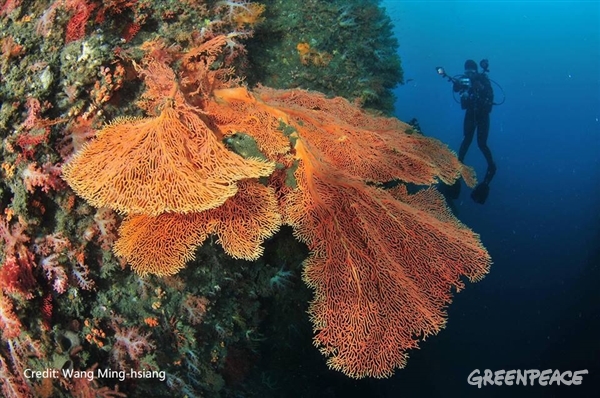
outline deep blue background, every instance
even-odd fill
[[[600,397],[600,306],[599,249],[600,201],[600,2],[425,1],[405,2],[382,1],[395,25],[406,79],[414,79],[397,90],[396,115],[404,121],[417,117],[425,134],[438,138],[457,151],[461,141],[463,112],[453,100],[450,84],[436,74],[435,67],[443,66],[450,75],[462,73],[465,59],[490,59],[490,77],[502,86],[506,94],[506,102],[492,110],[489,144],[498,167],[487,204],[481,206],[471,201],[465,188],[456,203],[460,219],[480,234],[494,261],[491,273],[482,282],[472,285],[456,296],[450,309],[448,327],[438,335],[423,343],[420,350],[412,352],[406,368],[398,371],[394,378],[373,384],[373,395],[401,397],[540,396],[588,396],[594,389]],[[547,369],[576,370],[588,367],[591,374],[584,377],[584,386],[576,389],[560,389],[520,387],[488,387],[478,390],[465,382],[472,369]],[[464,162],[475,167],[480,176],[485,173],[485,161],[474,141]],[[496,86],[496,99],[503,95]]]

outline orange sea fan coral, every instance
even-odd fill
[[[216,89],[228,87],[239,80],[233,77],[233,68],[218,68],[212,67],[228,40],[226,36],[219,35],[193,48],[181,56],[170,55],[166,56],[161,52],[153,51],[152,46],[145,47],[148,52],[140,65],[134,64],[140,76],[144,78],[146,89],[142,95],[138,105],[152,115],[158,115],[166,98],[170,100],[176,109],[190,110],[192,108],[199,113],[203,113],[203,108],[212,92]],[[169,64],[176,58],[182,58],[176,74]]]
[[[63,169],[64,178],[75,191],[95,207],[108,207],[122,213],[137,213],[155,216],[165,212],[195,212],[210,209],[221,205],[238,191],[236,182],[242,179],[267,176],[274,170],[274,164],[254,159],[245,159],[225,148],[198,116],[191,112],[178,112],[167,104],[158,117],[141,119],[118,119],[98,132],[96,139],[86,145]]]
[[[194,258],[194,251],[197,245],[205,240],[208,235],[207,229],[212,226],[203,225],[199,220],[198,213],[185,214],[171,213],[165,213],[155,217],[144,215],[129,216],[123,221],[119,230],[120,236],[113,247],[115,254],[125,259],[135,271],[142,275],[150,273],[160,276],[173,275],[180,271],[186,263]]]
[[[161,113],[167,99],[173,107],[185,106],[185,100],[182,92],[178,89],[175,74],[169,66],[152,58],[144,59],[144,66],[134,64],[139,75],[143,77],[146,85],[146,89],[137,104],[141,108],[145,110],[150,115],[156,116]]]
[[[377,130],[396,130],[403,131],[410,127],[410,126],[395,118],[387,117],[383,117],[368,113],[363,109],[341,97],[328,98],[322,93],[297,89],[289,90],[283,90],[260,86],[254,92],[255,96],[262,101],[276,107],[285,108],[296,107],[311,111],[317,111],[312,114],[313,117],[318,117],[322,124],[332,115],[343,122],[355,127],[362,128],[371,128]]]
[[[252,181],[245,181],[239,183],[239,192],[222,206],[207,213],[207,218],[217,221],[213,231],[219,238],[216,242],[221,244],[227,254],[234,258],[250,260],[256,260],[263,254],[262,242],[274,234],[279,228],[281,224],[281,218],[274,190]]]
[[[242,87],[214,90],[213,95],[215,100],[208,103],[205,110],[225,137],[229,136],[238,132],[242,132],[253,137],[262,153],[269,159],[275,160],[278,155],[287,153],[291,150],[289,139],[280,131],[281,123],[287,121],[287,115],[274,108],[258,103],[254,96]]]
[[[452,216],[440,194],[432,188],[410,196],[401,188],[396,190],[396,199],[389,192],[371,187],[348,174],[338,171],[319,159],[318,151],[309,149],[303,139],[298,139],[295,150],[301,163],[296,173],[299,188],[288,193],[283,200],[285,221],[293,226],[295,235],[307,244],[312,253],[305,265],[303,278],[316,293],[309,310],[316,334],[315,343],[328,358],[329,366],[352,377],[387,377],[396,369],[405,365],[408,349],[416,347],[419,339],[436,333],[444,326],[446,316],[444,308],[450,301],[452,288],[462,289],[461,275],[466,275],[471,281],[480,280],[489,270],[490,258],[477,236]]]
[[[404,133],[410,126],[396,119],[370,115],[342,98],[327,99],[323,94],[301,90],[278,90],[262,87],[257,90],[256,99],[288,115],[288,123],[298,130],[300,136],[321,152],[336,167],[366,180],[383,183],[396,179],[415,184],[430,185],[440,180],[446,183],[453,183],[461,174],[469,185],[475,185],[473,171],[459,162],[454,153],[438,140],[420,135]]]
[[[278,229],[282,221],[293,227],[295,236],[307,244],[312,253],[305,263],[304,280],[316,293],[309,310],[316,334],[315,343],[328,358],[328,365],[352,377],[384,377],[405,364],[408,350],[417,346],[419,340],[437,332],[445,325],[445,310],[453,290],[463,288],[462,275],[477,281],[487,273],[491,262],[477,235],[460,223],[449,211],[442,197],[433,187],[410,195],[402,185],[388,192],[373,185],[394,180],[428,186],[440,181],[450,184],[462,176],[469,185],[475,182],[472,170],[463,165],[448,148],[437,140],[409,132],[409,126],[395,119],[368,114],[346,100],[300,90],[277,90],[260,87],[253,93],[242,87],[234,87],[227,69],[219,69],[216,60],[226,40],[218,36],[180,58],[176,73],[163,61],[148,59],[139,70],[147,85],[143,106],[153,117],[142,119],[121,119],[108,126],[63,168],[70,186],[94,206],[107,206],[130,215],[122,224],[114,250],[142,274],[170,275],[179,271],[194,254],[194,248],[214,233],[229,256],[253,260],[262,254],[261,243]],[[228,150],[217,140],[235,133],[250,135],[270,162],[240,156]],[[267,188],[256,180],[258,176],[270,176]]]
[[[263,253],[262,242],[277,231],[282,223],[273,189],[264,186],[255,181],[244,181],[239,183],[239,192],[216,209],[192,214],[165,213],[153,218],[145,215],[131,216],[125,219],[120,228],[120,237],[114,247],[115,253],[127,260],[135,271],[143,275],[149,273],[162,276],[175,274],[184,267],[186,262],[194,258],[194,249],[203,242],[209,234],[214,233],[219,237],[217,241],[231,257],[252,260],[257,259]]]
[[[289,139],[283,133],[282,123],[295,129],[299,135],[317,149],[337,168],[368,181],[383,183],[396,179],[409,183],[428,185],[441,181],[450,184],[462,175],[469,186],[474,186],[475,180],[473,170],[459,162],[454,153],[438,140],[420,135],[406,133],[410,126],[394,118],[388,118],[369,114],[342,98],[327,99],[323,94],[299,90],[281,90],[259,87],[253,95],[243,88],[220,89],[214,91],[215,103],[209,103],[206,109],[225,135],[240,131],[254,137],[259,147],[268,158],[274,160],[277,153],[283,153],[289,146]]]
[[[183,91],[187,93],[189,101],[196,105],[199,101],[203,107],[214,90],[230,86],[230,83],[239,82],[239,79],[233,78],[234,72],[233,68],[214,68],[213,65],[222,51],[223,46],[226,45],[229,40],[227,36],[219,35],[188,51],[182,58],[179,74]]]

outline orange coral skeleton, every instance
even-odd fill
[[[277,231],[282,221],[292,226],[296,237],[307,244],[312,253],[304,265],[303,279],[316,293],[309,310],[316,334],[314,343],[328,359],[329,366],[353,377],[386,377],[406,363],[407,350],[417,347],[419,340],[439,331],[446,322],[445,307],[450,303],[452,289],[461,290],[463,275],[476,282],[488,272],[491,260],[476,234],[459,222],[449,211],[442,196],[432,186],[410,195],[403,185],[388,191],[374,185],[394,180],[428,186],[440,181],[450,184],[462,176],[469,186],[476,184],[473,171],[458,161],[452,151],[435,139],[407,133],[409,126],[396,119],[370,115],[346,100],[300,90],[277,90],[261,87],[252,92],[225,82],[230,71],[210,68],[226,40],[217,36],[183,57],[178,76],[181,86],[174,83],[175,73],[165,64],[149,59],[141,72],[148,86],[140,105],[154,117],[143,119],[121,119],[104,128],[93,141],[65,167],[65,177],[75,191],[96,206],[108,206],[129,215],[121,225],[120,238],[113,249],[141,274],[174,275],[193,257],[195,248],[214,232],[226,252],[235,258],[256,259],[262,254],[261,242]],[[246,159],[228,150],[216,139],[242,132],[253,138],[267,161]],[[271,175],[265,188],[254,178]],[[275,173],[274,163],[281,166]]]
[[[131,216],[125,219],[119,230],[120,236],[114,247],[115,253],[127,260],[135,271],[143,275],[150,273],[162,276],[173,275],[183,268],[187,262],[193,259],[195,248],[203,242],[209,234],[215,233],[219,238],[218,242],[231,257],[249,260],[256,260],[262,255],[263,249],[261,243],[276,232],[282,223],[273,189],[252,181],[244,181],[239,184],[240,188],[237,194],[220,207],[205,212],[188,214],[165,213],[155,217],[144,215]]]
[[[352,377],[385,377],[391,375],[394,369],[405,365],[408,349],[416,347],[419,339],[438,332],[445,324],[445,307],[450,301],[452,288],[462,289],[461,275],[465,275],[475,282],[489,271],[490,259],[477,236],[453,217],[440,194],[433,187],[411,196],[401,189],[386,191],[369,186],[365,182],[384,182],[396,179],[423,185],[431,185],[439,179],[450,184],[462,175],[470,186],[475,184],[473,172],[458,161],[453,153],[435,139],[402,133],[409,127],[395,119],[369,116],[341,98],[327,99],[323,95],[297,90],[274,90],[260,87],[255,96],[240,88],[215,90],[214,95],[220,105],[219,111],[224,112],[224,104],[245,111],[242,117],[249,121],[258,115],[265,126],[269,115],[296,129],[296,157],[301,163],[296,172],[297,190],[282,187],[284,221],[292,226],[297,237],[308,245],[313,254],[305,263],[304,280],[316,292],[310,311],[316,333],[315,343],[328,358],[328,365]],[[238,125],[236,129],[253,135],[260,147],[266,147],[272,133],[281,135],[280,131],[266,128],[254,136],[252,128],[244,129]]]
[[[245,159],[226,149],[198,116],[190,112],[184,113],[166,105],[159,116],[145,119],[118,119],[98,132],[95,140],[87,144],[63,169],[63,176],[76,193],[84,198],[95,207],[108,207],[122,213],[145,214],[155,216],[165,212],[198,212],[220,206],[237,192],[237,180],[270,175],[274,168],[274,164],[255,159]]]
[[[293,227],[298,238],[306,243],[313,253],[305,263],[303,278],[316,292],[309,311],[316,332],[315,343],[328,358],[328,365],[352,377],[385,377],[391,375],[394,369],[405,365],[408,349],[416,347],[419,339],[436,333],[446,324],[444,306],[451,302],[451,288],[459,290],[464,286],[459,278],[463,275],[474,281],[481,279],[488,271],[490,260],[477,235],[460,223],[447,208],[443,197],[433,187],[408,196],[405,189],[396,189],[396,199],[387,191],[372,187],[317,160],[299,138],[296,149],[301,165],[296,172],[299,189],[284,198],[285,221]]]
[[[368,114],[341,98],[328,99],[324,95],[300,90],[276,90],[260,86],[253,95],[243,88],[222,89],[213,91],[218,107],[210,104],[208,108],[215,116],[215,121],[225,132],[242,131],[254,137],[259,147],[271,160],[277,160],[272,154],[281,153],[285,146],[279,143],[273,150],[273,142],[280,142],[282,134],[278,122],[292,126],[306,140],[338,168],[367,181],[383,183],[398,179],[404,182],[430,186],[439,180],[451,184],[461,175],[469,186],[476,185],[473,170],[459,162],[454,153],[437,140],[419,135],[410,135],[403,132],[409,129],[408,125],[394,118],[377,117]],[[227,114],[228,118],[222,117],[223,112]],[[256,123],[263,127],[257,130]]]

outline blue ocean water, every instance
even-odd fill
[[[451,84],[436,74],[435,68],[442,65],[450,75],[461,74],[465,59],[490,59],[490,77],[502,87],[507,101],[493,109],[488,143],[498,167],[486,205],[473,203],[464,185],[460,198],[455,202],[460,219],[479,234],[495,262],[490,273],[481,283],[471,284],[456,296],[450,309],[447,328],[421,345],[421,350],[412,352],[407,367],[376,387],[380,396],[422,397],[535,396],[586,396],[591,391],[600,391],[600,296],[598,288],[600,282],[600,1],[500,1],[382,1],[395,26],[407,83],[397,89],[396,116],[406,121],[416,116],[424,133],[442,140],[457,152],[461,142],[464,112],[452,97]],[[485,387],[479,390],[466,382],[473,369],[548,369],[573,370],[590,368],[580,387]],[[474,140],[464,162],[475,167],[481,180],[487,164]],[[494,85],[496,101],[502,100],[503,92]]]

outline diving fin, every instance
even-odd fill
[[[476,203],[483,204],[485,203],[489,194],[489,185],[485,182],[480,184],[475,188],[471,194],[471,197]]]

